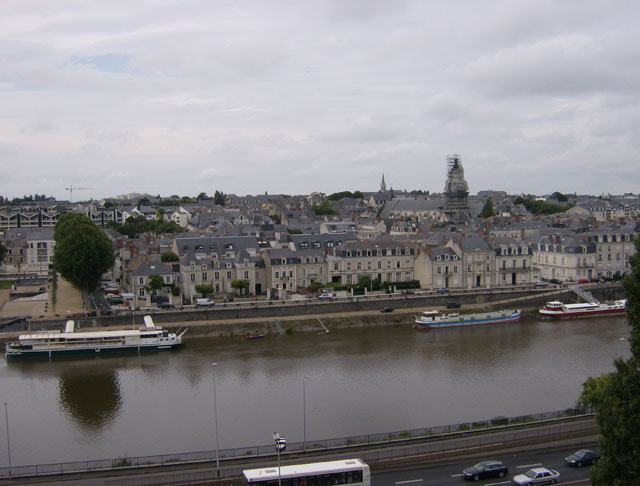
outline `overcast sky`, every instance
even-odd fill
[[[447,154],[460,154],[471,193],[489,189],[520,193],[618,194],[640,190],[640,1],[593,1],[261,0],[145,0],[0,0],[0,195],[13,197],[36,193],[69,200],[68,186],[74,185],[73,200],[98,198],[133,192],[167,195],[213,194],[217,190],[240,195],[378,190],[382,174],[393,189],[444,190]]]

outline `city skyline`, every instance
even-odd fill
[[[97,199],[128,193],[195,195],[219,190],[228,194],[307,194],[312,192],[377,191],[384,172],[387,188],[443,192],[448,154],[460,153],[471,195],[486,190],[526,193],[622,194],[639,192],[638,153],[640,71],[636,69],[639,5],[630,1],[599,2],[461,1],[441,3],[368,1],[364,2],[316,1],[302,4],[286,0],[265,3],[208,1],[178,2],[56,2],[7,0],[0,5],[0,170],[4,176],[0,194],[10,198],[37,193],[68,201],[73,186],[73,200]]]

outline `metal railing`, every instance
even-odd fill
[[[473,444],[477,439],[472,438],[477,432],[512,428],[518,426],[593,414],[593,408],[569,408],[564,410],[512,417],[497,417],[487,420],[408,430],[328,439],[307,440],[306,442],[292,442],[287,444],[287,453],[326,451],[377,444],[392,443],[399,444],[413,439],[444,438],[455,436],[468,436],[463,440]],[[76,472],[101,471],[159,465],[210,462],[216,461],[216,450],[202,451],[132,457],[47,464],[17,466],[11,467],[11,477],[17,477],[67,474]],[[221,460],[263,457],[274,455],[273,444],[266,445],[226,449],[219,450]],[[427,445],[416,446],[436,451],[439,447],[435,441]],[[1,467],[0,478],[9,477],[9,467]]]
[[[471,450],[477,451],[483,448],[491,448],[496,446],[507,447],[527,444],[564,435],[572,435],[588,433],[594,431],[594,424],[583,423],[562,423],[543,429],[523,429],[468,437],[401,447],[363,451],[358,452],[357,456],[365,462],[371,465],[388,463],[394,461],[412,457],[421,460],[443,456],[448,454],[461,453]],[[220,479],[240,478],[243,470],[248,466],[238,466],[220,469],[219,473],[215,470],[195,471],[183,473],[171,473],[160,476],[141,476],[129,478],[105,480],[105,486],[142,486],[198,483]],[[273,466],[273,461],[259,463],[251,462],[251,469]],[[323,460],[331,459],[325,456]],[[273,445],[268,446],[273,449]]]

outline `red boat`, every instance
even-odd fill
[[[547,302],[544,308],[538,311],[544,318],[552,318],[563,319],[589,317],[622,314],[626,313],[626,306],[627,300],[618,300],[608,304],[602,304],[597,302],[570,304],[565,304],[559,301],[555,301]]]

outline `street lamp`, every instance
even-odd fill
[[[10,444],[9,426],[8,415],[8,405],[6,401],[2,403],[4,403],[5,413],[6,426],[7,442],[8,465],[9,469],[9,479],[12,479],[12,472],[11,474],[12,467],[11,463]]]
[[[303,382],[303,452],[307,451],[306,450],[306,385],[307,377],[304,377]]]
[[[219,440],[218,431],[217,412],[216,389],[216,363],[212,363],[213,371],[213,387],[214,409],[214,422],[215,426],[216,446],[216,464],[217,476],[220,477],[219,456]]]
[[[274,432],[273,436],[276,450],[277,451],[278,465],[278,486],[282,486],[281,485],[280,452],[286,450],[286,438],[281,436],[277,433]]]

